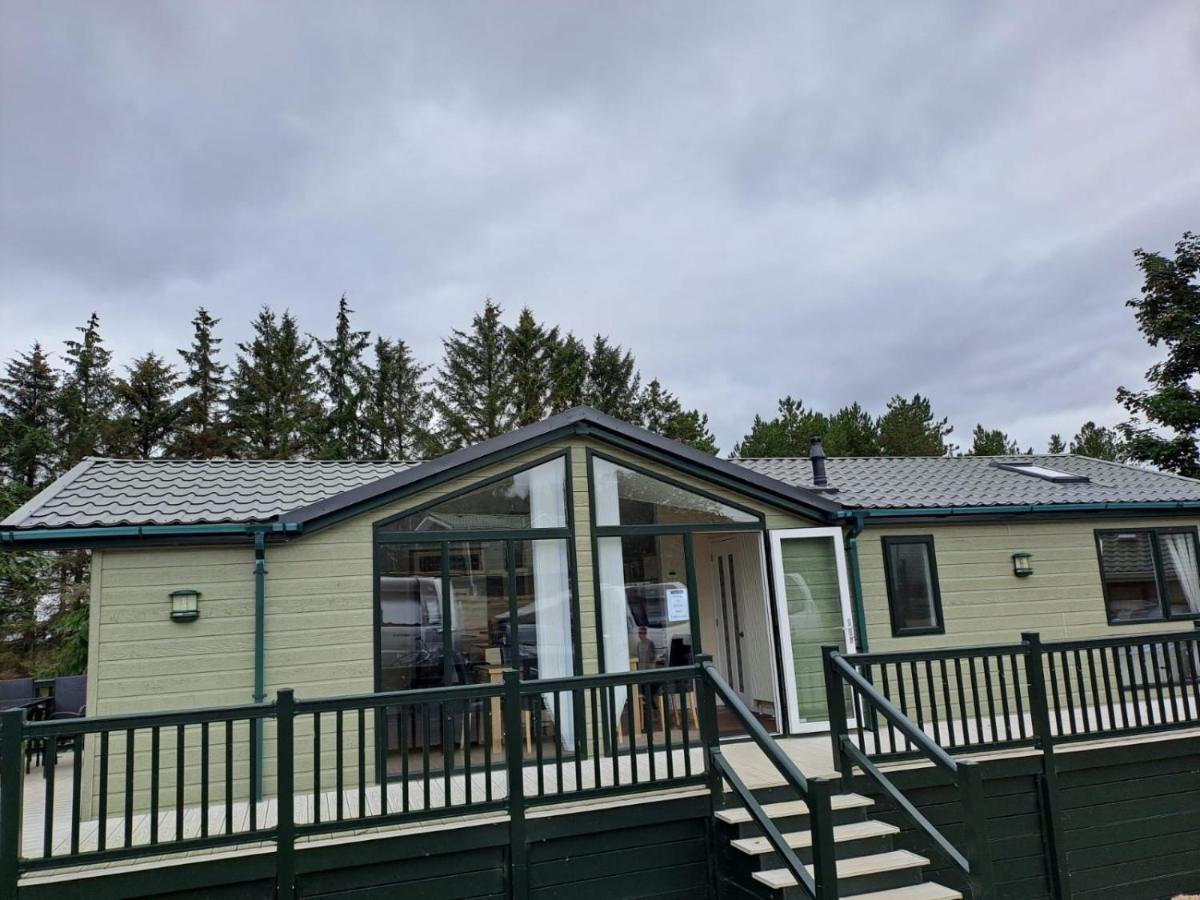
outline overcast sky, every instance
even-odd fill
[[[709,413],[724,452],[786,393],[825,409],[856,400],[877,411],[893,393],[927,393],[964,443],[977,420],[1042,449],[1051,430],[1071,435],[1085,419],[1118,422],[1117,384],[1137,385],[1156,353],[1142,342],[1124,302],[1138,291],[1133,248],[1169,250],[1184,230],[1200,228],[1200,5],[1195,2],[960,3],[432,2],[0,2],[0,356],[7,358],[39,339],[54,348],[94,309],[121,364],[146,348],[168,353],[186,344],[197,304],[221,316],[229,355],[259,304],[292,308],[307,331],[328,332],[338,295],[348,293],[360,326],[407,340],[432,363],[449,328],[464,326],[489,295],[513,317],[522,305],[582,336],[602,332],[635,351],[643,372]]]

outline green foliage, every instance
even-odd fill
[[[109,441],[112,449],[118,454],[148,459],[162,451],[180,416],[180,406],[172,399],[180,381],[175,369],[152,351],[134,362],[127,369],[128,377],[116,382],[117,418],[112,424]]]
[[[1055,433],[1051,435],[1048,444],[1048,453],[1053,454],[1061,454],[1066,452],[1066,446],[1060,434]]]
[[[1014,455],[1020,452],[1017,443],[1012,440],[1001,429],[985,429],[982,424],[977,424],[973,432],[972,445],[967,455],[982,456],[995,456]]]
[[[404,340],[393,342],[381,337],[375,343],[375,367],[368,372],[367,392],[364,402],[366,439],[370,454],[376,458],[404,460],[436,455],[439,451],[432,434],[433,405],[424,380],[429,367],[418,364]]]
[[[96,455],[105,450],[112,412],[116,402],[114,380],[110,369],[111,353],[104,347],[97,313],[92,313],[86,324],[75,329],[81,334],[79,340],[66,340],[66,367],[57,404],[57,421],[59,428],[60,468],[67,469],[88,456]]]
[[[786,396],[778,402],[778,414],[773,419],[765,420],[756,415],[749,433],[733,449],[733,456],[746,458],[761,457],[765,458],[807,456],[811,437],[823,435],[828,429],[829,419],[822,413],[805,408],[802,401]],[[837,455],[827,449],[828,455]]]
[[[236,443],[236,453],[245,458],[288,459],[308,453],[314,443],[313,437],[321,412],[314,369],[316,358],[309,340],[301,336],[295,318],[287,311],[280,318],[265,305],[252,324],[256,336],[249,343],[240,343],[230,402],[231,431]]]
[[[0,378],[0,445],[3,449],[0,466],[7,475],[28,490],[49,481],[55,469],[56,443],[56,395],[58,388],[58,376],[39,342],[29,352],[7,362],[4,378]]]
[[[585,404],[623,421],[635,422],[639,419],[640,377],[632,353],[611,342],[605,337],[597,335],[593,341],[584,393]]]
[[[315,432],[315,455],[330,459],[356,458],[366,454],[367,441],[359,416],[367,381],[363,354],[370,342],[369,331],[353,331],[350,325],[351,309],[345,294],[339,300],[334,339],[327,341],[314,339],[320,354],[315,366],[327,401],[326,412]]]
[[[535,423],[546,416],[550,406],[552,382],[552,361],[559,345],[557,328],[549,329],[538,323],[530,309],[526,306],[521,312],[516,326],[509,330],[507,352],[513,404],[513,424],[518,427]]]
[[[550,372],[549,411],[553,414],[584,404],[590,363],[590,356],[586,345],[572,334],[567,334],[553,349],[550,360]]]
[[[708,427],[708,416],[697,410],[685,410],[674,395],[664,389],[658,379],[653,379],[644,390],[639,401],[640,424],[649,430],[715,456],[718,451],[715,439]]]
[[[466,446],[500,435],[511,429],[514,419],[512,404],[512,377],[508,359],[508,332],[501,320],[502,308],[488,297],[483,312],[474,316],[470,331],[453,330],[451,337],[443,341],[443,361],[436,380],[435,406],[442,420],[443,437],[448,450]]]
[[[879,424],[857,401],[848,406],[844,407],[828,418],[823,438],[823,447],[828,456],[877,456],[880,452],[880,441]],[[804,453],[809,452],[806,444]]]
[[[954,431],[947,418],[935,419],[929,399],[915,393],[910,400],[896,394],[888,403],[886,412],[879,419],[880,448],[883,456],[943,456],[952,453],[956,448],[945,439]]]
[[[1176,244],[1174,259],[1140,249],[1134,254],[1144,279],[1140,296],[1128,301],[1141,332],[1152,347],[1164,346],[1167,358],[1151,367],[1145,375],[1150,388],[1138,392],[1121,386],[1116,395],[1132,416],[1119,426],[1127,457],[1187,476],[1200,478],[1200,392],[1195,384],[1200,372],[1200,236],[1187,231]]]
[[[214,330],[221,320],[212,317],[204,307],[199,307],[192,323],[194,331],[191,348],[178,350],[186,365],[186,373],[181,384],[190,391],[180,402],[180,413],[168,454],[181,458],[208,459],[229,455],[233,451],[226,411],[227,401],[226,365],[217,362],[222,339],[215,336]]]
[[[1123,461],[1126,457],[1125,448],[1117,430],[1099,426],[1091,420],[1083,425],[1070,444],[1070,453],[1109,461]]]

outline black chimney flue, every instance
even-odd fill
[[[809,457],[812,466],[813,482],[814,487],[824,487],[828,485],[828,481],[826,469],[826,456],[822,444],[822,439],[820,435],[811,437]]]

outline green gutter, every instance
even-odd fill
[[[864,653],[869,651],[869,642],[868,638],[857,539],[865,527],[864,515],[855,512],[851,520],[851,527],[845,538],[845,549],[851,584],[852,607],[857,638],[857,652]]]
[[[254,703],[261,703],[265,701],[265,620],[266,577],[267,571],[265,560],[266,544],[266,532],[258,530],[254,532],[255,552],[254,574],[255,580],[255,627],[254,650]],[[263,795],[264,734],[263,722],[260,721],[256,733],[256,754],[257,758],[255,791],[257,800],[261,802]]]
[[[192,536],[233,535],[244,535],[250,530],[268,532],[274,534],[298,534],[302,527],[297,523],[268,523],[258,526],[241,523],[225,524],[179,525],[106,526],[75,528],[16,530],[0,531],[0,545],[7,546],[43,544],[66,540],[77,542],[93,539],[97,540]]]
[[[929,516],[961,516],[968,515],[1091,512],[1106,511],[1147,511],[1200,510],[1200,501],[1125,502],[1111,501],[1105,502],[1059,504],[1036,504],[946,507],[889,508],[855,510],[845,509],[838,512],[837,517],[841,519],[852,519],[857,517],[876,518],[887,518]]]

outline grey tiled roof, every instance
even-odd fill
[[[1003,457],[879,457],[827,458],[827,470],[830,486],[839,489],[827,495],[847,507],[877,509],[1067,504],[1072,503],[1200,501],[1200,481],[1125,465],[1072,455],[1022,455]],[[808,458],[762,458],[732,460],[743,466],[798,487],[812,488],[812,468]],[[1030,463],[1089,478],[1088,482],[1056,483],[993,466],[997,461]]]
[[[282,514],[334,496],[409,468],[413,463],[369,461],[123,460],[93,458],[84,461],[2,522],[0,526],[24,528],[59,528],[97,526],[212,524],[270,521]]]

